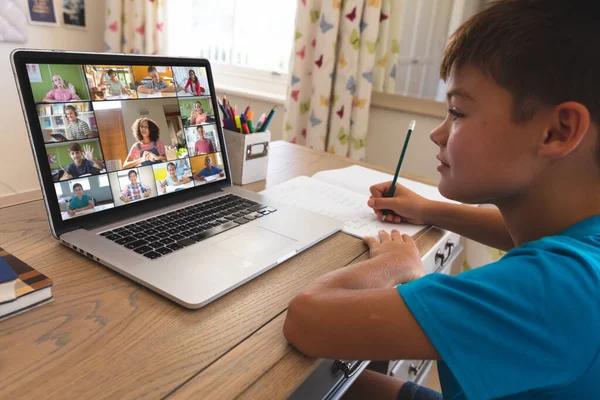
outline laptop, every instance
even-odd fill
[[[17,49],[12,53],[11,59],[52,233],[64,245],[114,270],[188,308],[200,308],[341,229],[341,222],[324,216],[276,203],[268,197],[233,186],[210,63],[202,59]]]

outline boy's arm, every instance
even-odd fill
[[[507,251],[514,247],[514,243],[499,211],[494,208],[483,208],[429,200],[416,194],[407,188],[398,184],[392,198],[382,197],[390,189],[391,181],[375,185],[370,188],[371,194],[368,204],[376,213],[379,220],[382,216],[382,210],[389,210],[393,212],[387,215],[387,221],[396,223],[405,222],[419,225],[423,224],[434,225],[442,229],[449,230],[481,243]]]
[[[151,94],[153,93],[153,89],[148,88],[143,85],[145,84],[142,84],[138,86],[137,91],[143,93]]]
[[[394,286],[417,278],[423,274],[423,268],[418,251],[411,238],[396,231],[391,236],[387,235],[387,243],[391,246],[403,241],[401,251],[404,255],[400,257],[392,253],[374,254],[375,241],[369,244],[373,258],[330,273],[322,277],[305,289],[290,302],[284,326],[284,334],[289,343],[305,354],[315,357],[332,359],[337,358],[367,360],[412,359],[439,359],[439,355],[413,316]]]
[[[104,169],[105,167],[105,166],[104,162],[100,161],[95,158],[91,161],[93,162],[95,167],[99,169]]]
[[[443,229],[452,231],[460,235],[478,242],[501,250],[508,251],[514,247],[514,243],[507,229],[502,216],[497,208],[488,208],[476,207],[460,204],[455,204],[443,202],[435,202],[427,212],[426,223],[437,226]]]

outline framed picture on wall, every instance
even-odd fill
[[[82,29],[86,29],[85,0],[62,0],[62,8],[61,12],[62,16],[62,22],[63,26],[68,27],[72,27]]]
[[[28,7],[27,14],[29,23],[33,25],[53,25],[57,27],[58,23],[53,0],[27,0]]]

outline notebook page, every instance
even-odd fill
[[[367,204],[368,196],[364,195],[312,178],[301,176],[264,190],[261,194],[266,195],[283,204],[294,206],[337,219],[344,223],[343,232],[361,238],[365,236],[372,236],[377,237],[379,230],[389,231],[394,228],[405,234],[413,235],[420,231],[424,226],[405,224],[384,223],[377,219],[375,214]]]
[[[393,175],[381,172],[360,166],[355,165],[350,167],[332,170],[322,171],[313,175],[313,178],[325,182],[348,189],[366,196],[370,196],[369,188],[374,184],[393,180]],[[458,202],[443,197],[439,192],[437,187],[428,185],[399,177],[397,182],[423,197],[433,200],[454,203],[458,204]]]

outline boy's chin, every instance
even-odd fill
[[[466,204],[481,204],[480,198],[477,194],[472,191],[467,190],[460,185],[453,182],[448,182],[447,180],[441,179],[438,184],[438,189],[441,195],[450,200],[458,201],[458,202]]]

